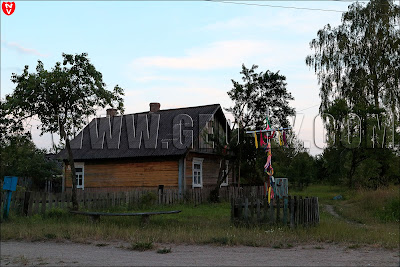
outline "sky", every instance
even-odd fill
[[[49,69],[62,59],[62,53],[88,53],[91,62],[103,75],[104,81],[110,90],[117,84],[126,90],[124,100],[127,114],[149,110],[149,102],[160,102],[162,109],[204,105],[219,103],[225,109],[234,105],[226,93],[233,88],[231,80],[241,81],[241,64],[251,67],[254,63],[259,66],[258,71],[278,71],[286,77],[288,91],[296,98],[289,104],[297,110],[294,127],[296,133],[313,155],[321,153],[323,145],[323,131],[318,113],[320,103],[317,76],[305,63],[306,56],[312,53],[308,44],[327,23],[335,27],[340,24],[342,13],[336,11],[346,11],[351,1],[328,1],[259,1],[255,2],[167,1],[15,1],[15,11],[10,17],[1,12],[1,98],[13,92],[14,85],[10,80],[12,73],[21,74],[25,64],[34,72],[38,59],[44,63],[45,68]],[[30,124],[34,142],[41,148],[50,148],[52,140],[49,134],[40,135],[40,131],[36,129],[37,121],[31,119]],[[322,9],[329,11],[271,7],[270,5],[301,8]],[[98,115],[106,115],[103,109]]]

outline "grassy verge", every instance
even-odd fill
[[[9,221],[1,223],[1,240],[28,240],[32,241],[47,240],[68,240],[85,243],[120,240],[134,244],[171,243],[231,245],[264,246],[278,248],[289,248],[297,244],[326,242],[330,243],[341,243],[351,247],[363,245],[371,245],[379,247],[394,248],[399,248],[399,232],[398,223],[392,222],[368,221],[366,227],[346,223],[345,221],[332,216],[321,209],[321,224],[315,227],[291,229],[283,227],[265,225],[254,227],[235,227],[230,222],[230,206],[227,202],[219,204],[206,204],[197,206],[189,205],[179,205],[148,208],[141,211],[158,210],[182,210],[181,214],[152,216],[148,225],[142,226],[138,217],[102,217],[100,223],[94,224],[85,216],[72,216],[65,211],[57,210],[51,211],[45,216],[36,215],[29,218],[15,216],[11,216]],[[319,196],[322,203],[331,203],[330,197],[338,193],[331,188],[325,187],[311,188],[301,194]],[[352,198],[346,200],[346,196],[344,201],[333,203],[344,203],[358,208],[360,204]],[[127,208],[120,207],[118,211],[126,211]],[[343,209],[343,214],[347,213]]]

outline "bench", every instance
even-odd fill
[[[99,222],[100,220],[100,216],[141,216],[141,224],[145,224],[149,222],[149,217],[154,215],[171,214],[176,214],[181,212],[180,210],[177,210],[173,211],[169,211],[149,212],[129,213],[114,213],[98,212],[94,212],[74,211],[70,211],[70,213],[75,214],[90,216],[93,222]]]

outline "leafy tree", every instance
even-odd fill
[[[233,107],[226,109],[227,111],[232,113],[235,118],[235,122],[234,127],[237,126],[232,143],[237,143],[237,134],[240,138],[239,144],[236,148],[239,182],[240,183],[241,178],[246,182],[252,184],[262,183],[265,175],[263,169],[266,159],[266,154],[261,149],[256,150],[254,144],[254,138],[245,134],[245,130],[266,128],[266,114],[272,127],[289,127],[288,117],[295,114],[295,109],[289,106],[289,101],[294,99],[290,92],[287,91],[286,77],[276,72],[268,71],[256,73],[258,66],[254,65],[249,69],[243,64],[241,72],[243,83],[232,80],[233,88],[227,93],[234,103]]]
[[[327,123],[328,130],[336,137],[330,140],[328,149],[324,151],[325,160],[320,161],[320,166],[326,169],[317,173],[327,172],[336,178],[339,169],[346,179],[348,184],[353,187],[359,184],[372,184],[360,182],[360,178],[364,176],[365,180],[369,180],[364,171],[368,169],[370,175],[373,167],[374,176],[377,181],[376,185],[383,184],[387,181],[388,174],[385,170],[386,162],[393,161],[393,154],[388,151],[369,151],[367,148],[379,145],[382,149],[385,140],[398,139],[398,134],[382,131],[382,139],[377,139],[378,133],[371,137],[368,133],[373,132],[374,127],[388,126],[399,120],[400,102],[400,7],[395,5],[393,1],[387,0],[371,0],[367,4],[355,3],[349,6],[348,12],[343,13],[341,26],[333,27],[328,24],[322,29],[318,31],[317,37],[310,42],[310,46],[314,53],[306,57],[306,64],[314,69],[320,85],[320,94],[321,100],[320,113],[327,122],[326,112],[334,118]],[[346,127],[350,113],[354,113],[360,118],[360,130],[353,126]],[[357,149],[341,144],[346,144],[346,139],[360,142],[361,146]],[[377,116],[379,123],[375,121],[371,114]],[[382,157],[374,157],[374,153],[380,153]],[[397,150],[396,145],[390,149]]]
[[[26,131],[21,120],[16,119],[13,115],[12,117],[10,110],[7,107],[6,102],[2,100],[0,100],[0,147],[3,147],[9,144],[10,140],[14,137],[25,137],[25,138],[30,140],[31,136],[30,132]]]
[[[380,113],[384,111],[391,112],[395,118],[399,118],[400,100],[400,31],[398,22],[400,21],[400,8],[389,0],[372,0],[365,6],[357,2],[349,6],[349,10],[342,15],[342,24],[333,29],[328,23],[323,29],[318,31],[318,37],[310,41],[310,47],[314,50],[314,54],[306,57],[306,64],[313,67],[318,76],[318,80],[321,86],[320,93],[322,102],[320,108],[321,113],[329,110],[334,100],[339,99],[346,101],[347,106],[355,112],[362,118],[364,145],[366,145],[366,123],[367,113]]]
[[[286,84],[286,77],[279,74],[279,71],[275,73],[268,70],[265,72],[256,73],[258,66],[254,64],[249,70],[243,63],[241,72],[242,76],[243,84],[233,80],[232,79],[233,87],[228,93],[229,96],[234,103],[234,107],[225,109],[234,115],[235,119],[240,120],[242,128],[256,128],[265,126],[265,117],[268,113],[270,124],[274,127],[287,127],[289,124],[288,117],[295,114],[295,110],[289,106],[289,101],[294,99],[290,92],[287,91]]]
[[[12,116],[6,106],[6,102],[2,101],[0,103],[0,156],[0,177],[7,176],[17,176],[21,178],[27,178],[31,180],[33,187],[38,189],[43,188],[43,182],[47,179],[52,179],[55,175],[60,174],[60,171],[55,163],[47,160],[45,156],[45,151],[38,149],[32,141],[30,132],[26,131],[21,121]]]
[[[103,108],[107,106],[116,106],[119,110],[123,111],[123,89],[116,85],[113,91],[108,91],[105,86],[102,75],[90,62],[86,53],[73,55],[69,54],[62,54],[63,59],[62,63],[58,61],[51,70],[45,70],[42,62],[38,61],[35,73],[28,73],[29,69],[27,65],[21,75],[13,74],[11,80],[16,86],[14,92],[6,97],[8,110],[12,111],[12,114],[21,120],[30,117],[37,116],[41,123],[40,128],[42,133],[47,132],[53,133],[58,132],[65,143],[65,147],[68,155],[68,163],[71,168],[72,190],[72,195],[73,209],[77,210],[79,208],[76,196],[76,185],[74,161],[70,143],[70,139],[74,131],[82,129],[85,125],[87,116],[95,115],[98,108]]]
[[[8,140],[7,144],[0,147],[0,154],[2,159],[0,163],[1,167],[0,172],[1,177],[8,175],[13,176],[17,176],[21,178],[26,178],[30,179],[32,183],[31,186],[36,189],[43,189],[45,180],[52,180],[55,175],[61,174],[61,171],[55,162],[46,159],[46,151],[38,149],[32,141],[24,136],[14,136]]]
[[[315,174],[315,167],[314,160],[312,156],[306,152],[300,152],[295,155],[291,160],[287,172],[290,179],[289,181],[297,187],[301,189],[307,186],[314,180]]]

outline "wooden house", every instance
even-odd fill
[[[155,188],[162,186],[166,188],[179,188],[179,193],[187,189],[197,189],[216,185],[222,157],[216,153],[214,141],[218,138],[223,142],[230,129],[221,107],[219,104],[173,109],[162,110],[159,103],[150,103],[150,111],[135,114],[119,115],[112,109],[107,110],[107,116],[94,119],[71,141],[71,145],[75,162],[77,185],[78,190],[101,191],[118,191],[127,190],[138,187]],[[58,156],[64,160],[64,167],[63,190],[71,190],[70,168],[66,160],[67,154],[64,149]],[[221,186],[227,186],[232,183],[232,172],[230,172],[227,179]]]

